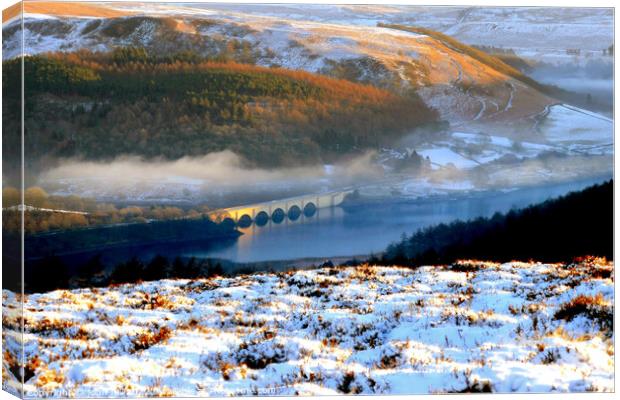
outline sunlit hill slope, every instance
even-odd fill
[[[127,4],[98,6],[84,5],[68,8],[55,3],[25,3],[25,46],[29,55],[53,50],[70,51],[85,48],[103,50],[122,45],[140,46],[159,53],[169,53],[181,50],[191,50],[208,57],[223,56],[239,62],[303,70],[371,84],[399,92],[415,89],[429,106],[436,108],[443,118],[455,123],[501,121],[527,119],[539,113],[553,101],[530,82],[519,79],[505,69],[500,61],[493,65],[463,50],[469,46],[457,46],[432,33],[394,25],[385,25],[374,27],[279,18],[245,12],[242,6],[236,12],[176,6],[133,7]],[[5,19],[3,48],[6,58],[19,54],[19,47],[15,36],[18,28],[14,20]]]

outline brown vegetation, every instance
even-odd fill
[[[81,51],[74,53],[58,53],[26,58],[26,68],[31,84],[27,87],[33,110],[29,121],[38,128],[27,149],[34,164],[39,160],[61,157],[83,157],[87,159],[108,159],[124,154],[175,159],[185,156],[201,156],[215,151],[230,150],[252,163],[267,167],[315,163],[386,144],[419,127],[439,124],[437,112],[429,107],[413,92],[401,95],[375,87],[300,71],[210,60],[193,53],[183,53],[167,56],[149,55],[144,49],[126,48],[107,53]],[[8,82],[21,71],[17,62],[4,62],[3,76]],[[10,125],[7,143],[17,143],[19,130]],[[15,98],[8,101],[5,110],[8,114],[19,112]],[[79,141],[72,132],[80,132]]]
[[[380,24],[378,26],[412,32],[429,36],[439,41],[448,47],[454,50],[465,54],[498,72],[518,80],[544,93],[547,89],[542,85],[526,76],[520,71],[500,59],[474,47],[466,45],[450,36],[444,34],[440,32],[421,27],[416,27],[393,24]]]
[[[562,319],[567,321],[571,321],[579,315],[583,315],[592,320],[596,321],[601,327],[601,329],[609,330],[613,330],[613,309],[605,300],[602,294],[598,292],[597,296],[579,295],[566,303],[562,304],[554,316],[557,319]]]
[[[149,331],[139,335],[133,342],[134,346],[134,352],[147,349],[159,343],[164,342],[169,339],[172,335],[172,330],[167,327],[160,327],[156,332]]]
[[[186,210],[171,206],[153,206],[147,207],[129,206],[120,208],[108,203],[98,203],[93,199],[80,197],[75,195],[63,196],[50,195],[43,189],[39,187],[29,187],[24,194],[24,201],[26,206],[35,207],[24,212],[24,231],[29,234],[54,230],[64,230],[104,224],[112,224],[136,222],[143,223],[152,220],[170,220],[184,218],[200,218],[208,215],[209,207],[201,206],[192,209]],[[16,207],[20,202],[20,195],[18,190],[12,187],[4,187],[2,191],[3,203],[3,228],[8,232],[18,232],[21,226],[21,212]]]

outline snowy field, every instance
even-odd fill
[[[407,148],[406,152],[393,149],[385,149],[379,158],[379,162],[384,164],[390,159],[401,159],[414,150],[419,154],[430,159],[432,169],[439,169],[450,166],[465,170],[487,164],[506,157],[515,157],[521,159],[532,159],[550,152],[569,155],[600,156],[613,156],[613,120],[599,114],[565,104],[558,104],[550,107],[544,112],[536,126],[538,134],[537,142],[512,139],[483,132],[450,132],[447,138],[423,144],[415,148]]]
[[[463,157],[463,153],[469,160],[474,160],[478,165],[487,163],[508,155],[513,155],[523,158],[532,158],[546,152],[556,152],[571,155],[613,155],[613,120],[602,115],[579,108],[565,104],[557,104],[548,108],[537,127],[540,137],[537,143],[510,139],[505,137],[489,135],[482,133],[472,133],[454,132],[450,141],[446,144]],[[466,168],[468,164],[460,163],[457,167]],[[458,161],[459,157],[449,157]]]
[[[600,55],[603,48],[613,43],[613,12],[612,8],[526,7],[439,7],[383,5],[299,5],[292,4],[246,5],[211,4],[207,5],[163,5],[156,9],[151,5],[117,4],[118,9],[140,12],[216,17],[221,16],[234,16],[240,19],[259,16],[265,18],[272,18],[374,27],[379,22],[402,23],[426,27],[444,32],[467,43],[515,49],[520,54],[548,62],[586,62]],[[581,49],[579,56],[567,54],[566,49]],[[540,37],[545,37],[544,45],[541,45]]]
[[[519,392],[582,391],[613,391],[614,363],[613,330],[613,264],[597,259],[588,259],[576,264],[461,262],[449,267],[423,267],[415,270],[397,267],[339,267],[283,273],[196,280],[167,280],[99,289],[65,290],[27,296],[25,306],[26,394],[76,396],[161,395],[196,396],[365,393],[389,394],[476,391]],[[10,382],[19,348],[18,338],[6,329],[3,377]],[[18,326],[15,293],[3,291],[4,326]]]
[[[375,27],[378,22],[399,23],[425,27],[443,32],[469,44],[492,46],[512,49],[522,56],[550,63],[561,64],[577,63],[584,64],[594,59],[610,59],[603,56],[602,50],[613,43],[613,8],[525,7],[439,7],[344,5],[281,5],[171,4],[160,5],[131,3],[118,3],[107,7],[132,14],[145,15],[204,18],[244,22],[252,20],[284,20],[292,22],[311,22],[316,24],[348,25],[363,28]],[[28,47],[32,47],[31,53],[58,49],[59,44],[54,43],[53,36],[38,36],[27,31]],[[82,29],[74,29],[65,42],[78,47],[80,38],[73,35]],[[31,20],[52,17],[44,14],[26,13],[25,17]],[[14,57],[17,53],[17,48],[5,47],[4,57]],[[3,23],[6,28],[19,19],[14,18]],[[579,54],[569,53],[567,49],[579,49]],[[80,24],[75,17],[74,23]]]
[[[539,127],[546,137],[550,142],[574,152],[582,152],[592,154],[613,154],[613,120],[599,114],[564,104],[551,106],[548,114],[545,119]]]

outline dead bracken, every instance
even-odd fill
[[[613,330],[613,309],[600,292],[595,296],[579,295],[568,302],[561,305],[559,309],[554,313],[555,318],[571,321],[579,315],[583,315],[594,321],[600,325],[601,329],[606,330]]]
[[[207,280],[172,279],[91,289],[65,290],[28,297],[24,305],[26,332],[24,347],[26,389],[52,393],[70,388],[78,396],[85,397],[106,390],[147,395],[202,396],[224,396],[242,393],[285,395],[333,393],[362,394],[473,392],[550,391],[587,390],[608,391],[613,389],[614,355],[612,328],[613,273],[597,272],[610,270],[610,262],[590,258],[569,265],[514,262],[501,264],[465,260],[451,266],[423,266],[416,269],[365,265],[211,278]],[[14,330],[6,330],[3,377],[18,378],[21,343]],[[7,322],[20,326],[12,313],[19,296],[4,290],[3,304]],[[514,365],[501,380],[496,380],[498,365]],[[542,365],[546,375],[536,373]],[[196,381],[214,384],[198,386]]]

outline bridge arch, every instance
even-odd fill
[[[274,223],[278,224],[282,222],[286,216],[286,214],[282,208],[276,208],[273,212],[271,216],[271,218]]]
[[[244,214],[238,219],[237,224],[238,226],[242,228],[246,228],[248,227],[252,224],[253,220],[252,219],[248,214]]]
[[[354,191],[350,189],[317,194],[299,196],[249,205],[244,205],[216,210],[209,213],[209,217],[216,222],[221,222],[227,219],[232,220],[240,228],[248,227],[253,223],[262,224],[266,223],[270,219],[275,223],[280,223],[287,217],[293,221],[297,220],[303,215],[308,216],[312,216],[319,212],[320,209],[334,207],[341,204],[346,196]]]
[[[300,207],[296,205],[292,205],[289,209],[287,213],[288,217],[291,221],[293,221],[297,220],[300,216],[302,212],[301,208]]]
[[[267,224],[269,220],[269,214],[265,211],[261,211],[256,214],[254,221],[258,226],[263,226]]]
[[[307,217],[311,217],[315,214],[317,210],[317,206],[312,202],[309,202],[304,206],[303,211],[304,215]]]
[[[227,228],[234,228],[236,225],[234,219],[229,216],[228,216],[221,220],[221,225]]]

